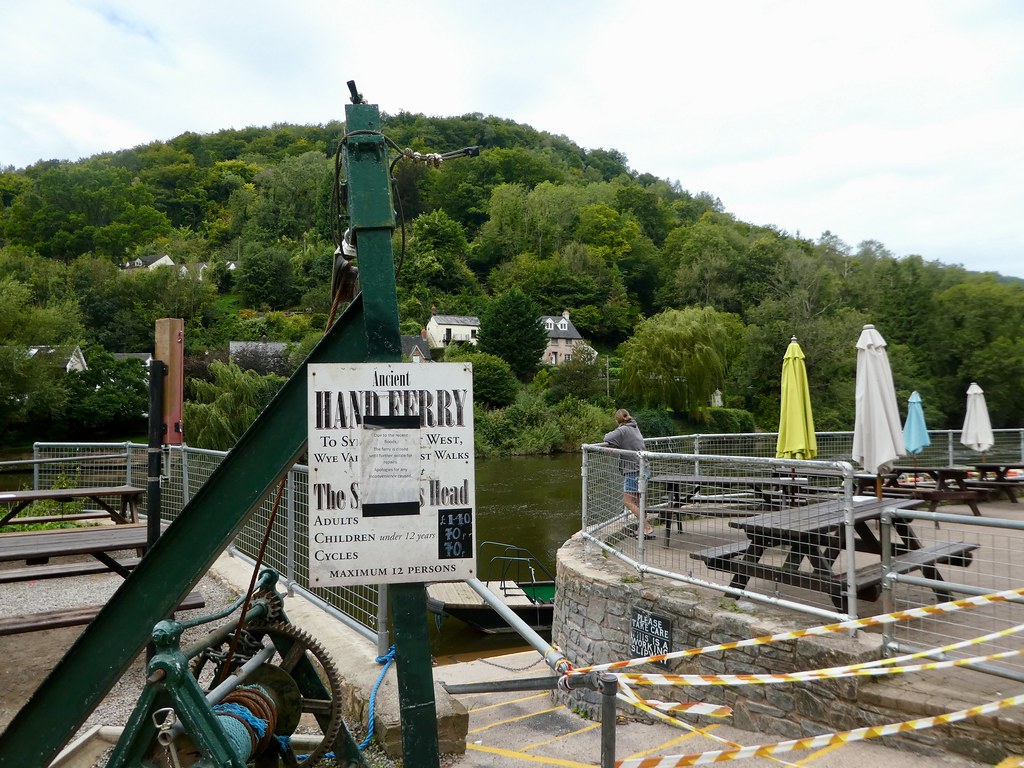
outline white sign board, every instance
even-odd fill
[[[309,578],[311,586],[323,587],[383,583],[464,580],[475,576],[475,490],[472,385],[472,369],[468,363],[379,363],[310,364],[308,368]]]

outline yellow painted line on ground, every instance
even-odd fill
[[[473,713],[477,712],[481,712],[506,706],[506,705],[511,704],[524,702],[540,698],[549,697],[549,693],[541,693],[521,698],[509,700],[507,701],[471,709],[469,711]]]
[[[652,754],[660,752],[672,746],[682,743],[698,736],[704,735],[718,726],[715,724],[703,729],[695,730],[662,743],[648,750],[634,753],[628,756],[627,759],[632,759],[645,757]]]
[[[475,729],[468,731],[467,735],[475,734],[489,729],[498,726],[516,722],[531,718],[540,715],[556,711],[565,709],[564,705],[558,706],[528,714],[500,721]]]
[[[522,747],[523,752],[542,746],[544,746],[568,737],[585,733],[600,727],[602,723],[592,723],[580,729],[557,736],[547,740]]]
[[[804,766],[809,765],[812,761],[837,749],[844,745],[840,744],[833,744],[835,745],[830,745],[814,752],[796,763],[797,766]]]
[[[597,764],[585,763],[558,758],[535,756],[501,748],[484,746],[467,742],[467,749],[506,757],[545,765],[561,766],[565,768],[598,768]]]
[[[1020,766],[1024,766],[1024,758],[1017,756],[1009,756],[993,767],[996,768],[1020,768]]]

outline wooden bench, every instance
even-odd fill
[[[0,492],[0,503],[8,508],[0,514],[0,525],[32,524],[37,520],[31,516],[18,518],[19,513],[31,504],[47,501],[64,504],[88,499],[95,503],[113,522],[121,524],[138,522],[138,502],[145,493],[144,489],[127,485],[122,486],[21,490]],[[119,498],[119,505],[116,509],[104,499],[114,497]]]
[[[147,545],[148,537],[147,523],[105,525],[54,530],[28,531],[0,534],[0,562],[24,561],[29,566],[46,565],[51,558],[90,555],[110,570],[127,577],[129,570],[110,553],[133,550],[140,556]],[[16,569],[24,575],[32,573],[27,569]],[[35,578],[29,574],[26,578]]]
[[[89,624],[104,606],[100,604],[67,609],[4,617],[0,618],[0,636],[12,635]],[[175,610],[189,610],[205,607],[205,600],[200,592],[192,591],[180,602]]]
[[[1003,494],[1012,503],[1018,503],[1017,494],[1017,488],[1024,488],[1024,484],[1018,481],[1010,480],[1003,481],[995,480],[980,480],[970,479],[965,481],[965,485],[969,488],[989,492],[995,494]]]
[[[689,553],[691,557],[705,562],[708,568],[750,578],[756,578],[821,592],[829,595],[840,610],[847,612],[845,595],[847,588],[847,574],[807,571],[745,560],[743,556],[748,552],[750,542],[738,541]],[[903,552],[890,560],[889,573],[906,573],[916,570],[924,571],[929,579],[942,581],[934,566],[948,564],[966,568],[972,561],[972,552],[979,545],[965,542],[943,542],[918,549]],[[858,599],[874,601],[880,597],[883,567],[881,561],[856,569],[855,576]],[[935,593],[940,600],[951,600],[950,592],[936,588]]]
[[[0,584],[56,578],[61,578],[97,574],[109,572],[112,568],[101,562],[93,560],[75,563],[63,563],[44,565],[31,565],[24,567],[4,569],[0,570]],[[140,563],[140,558],[117,559],[120,567],[127,571],[134,569]]]
[[[959,541],[961,542],[942,542],[918,549],[904,552],[890,560],[889,572],[902,574],[915,570],[927,569],[932,566],[949,564],[959,567],[969,566],[973,558],[972,552],[980,545]],[[855,577],[859,593],[862,586],[865,588],[881,584],[883,573],[882,562],[864,566],[856,570]],[[948,593],[943,591],[943,595],[948,599]]]

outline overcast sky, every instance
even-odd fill
[[[710,191],[739,219],[816,239],[827,229],[854,248],[863,240],[877,240],[896,256],[918,254],[927,259],[1024,278],[1024,3],[1008,0],[837,2],[782,0],[755,2],[567,0],[501,2],[365,0],[292,0],[285,2],[218,0],[0,0],[0,166],[23,167],[41,159],[74,159],[194,132],[285,123],[311,124],[344,119],[348,80],[383,111],[448,116],[476,112],[506,118],[567,137],[586,148],[618,149],[634,169],[677,181],[690,192]]]

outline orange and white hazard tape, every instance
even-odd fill
[[[675,768],[679,766],[701,765],[755,757],[771,757],[778,754],[848,743],[908,732],[922,730],[936,726],[956,722],[1019,705],[1024,703],[1024,694],[946,714],[880,726],[874,726],[812,737],[763,745],[755,745],[727,750],[711,751],[686,755],[670,755],[618,761],[614,764],[619,768]]]
[[[966,666],[1013,657],[1024,653],[1024,648],[975,657],[939,661],[913,665],[863,668],[853,669],[849,666],[789,673],[761,674],[720,674],[710,675],[649,673],[645,674],[620,673],[619,677],[627,682],[635,685],[656,686],[734,686],[799,682],[828,679],[836,679],[859,676],[882,676],[944,669],[961,666]]]
[[[703,654],[777,642],[883,625],[919,618],[927,618],[973,608],[988,604],[1013,601],[1024,596],[1024,588],[1018,588],[911,609],[771,635],[640,658],[593,665],[577,668],[568,673],[573,675],[596,671],[616,670],[645,664],[689,657]]]
[[[625,682],[619,679],[617,698],[649,714],[656,719],[673,726],[704,737],[725,745],[733,749],[741,749],[742,745],[723,738],[705,728],[701,728],[671,716],[641,699],[637,695]],[[791,768],[796,768],[794,764],[789,762],[782,758],[769,757],[769,760]]]

